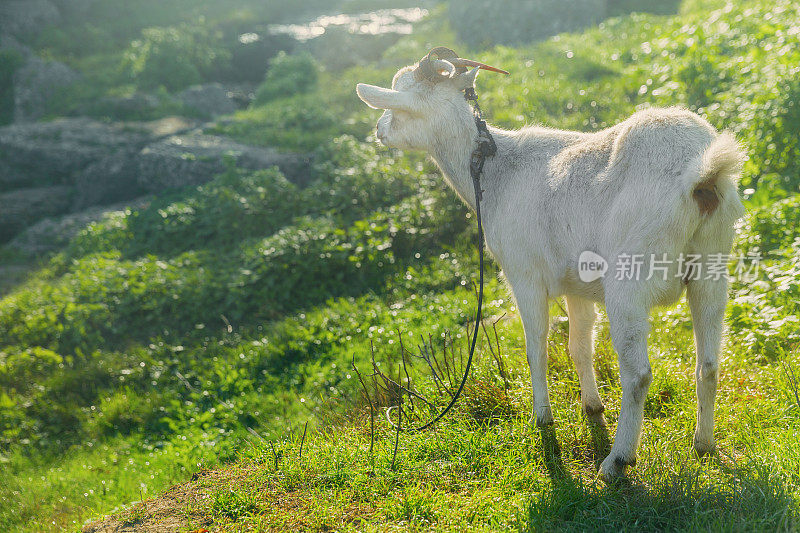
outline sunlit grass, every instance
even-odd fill
[[[582,418],[576,380],[569,361],[563,357],[564,332],[556,330],[551,336],[550,380],[560,457],[546,451],[540,433],[528,423],[529,393],[520,352],[518,321],[512,319],[500,326],[514,377],[510,394],[520,405],[519,415],[479,424],[464,409],[432,431],[400,434],[397,458],[393,465],[395,431],[379,418],[372,456],[367,412],[347,424],[318,429],[305,440],[301,459],[299,433],[252,445],[236,465],[189,485],[192,516],[196,524],[210,518],[223,531],[243,531],[251,528],[372,531],[389,528],[439,530],[463,529],[601,531],[613,530],[740,531],[794,530],[798,525],[800,497],[800,451],[797,447],[798,409],[786,394],[752,396],[742,385],[742,375],[754,376],[762,382],[784,387],[778,368],[764,369],[729,350],[723,370],[718,405],[718,455],[710,460],[698,461],[690,450],[695,415],[691,358],[658,360],[657,351],[690,343],[686,330],[655,337],[652,346],[656,379],[647,400],[666,403],[669,415],[651,411],[646,418],[639,458],[629,483],[609,488],[595,478],[599,456],[589,428]],[[601,379],[601,387],[612,429],[621,392],[615,380]],[[475,386],[492,379],[492,370],[484,349]],[[607,346],[600,345],[600,365],[615,366]]]

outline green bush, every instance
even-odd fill
[[[237,39],[231,51],[232,56],[229,69],[225,73],[225,77],[231,81],[257,83],[264,81],[264,69],[269,59],[273,58],[280,52],[291,52],[297,42],[291,36],[279,34],[275,35],[266,34],[260,36],[259,41],[243,43]]]
[[[737,247],[737,252],[745,255],[749,253],[760,253],[765,256],[783,250],[788,250],[800,236],[800,229],[797,224],[800,219],[800,195],[795,195],[754,210],[745,217],[738,232]]]
[[[133,41],[125,53],[122,67],[139,87],[146,89],[155,89],[163,86],[172,92],[206,80],[217,64],[227,62],[230,58],[230,52],[221,45],[221,35],[201,25],[197,26],[183,24],[178,26],[161,28],[155,27],[142,30],[141,38]]]
[[[187,251],[169,258],[150,255],[128,260],[117,250],[94,253],[69,261],[61,278],[22,290],[0,301],[0,334],[6,343],[46,347],[59,353],[88,352],[102,348],[108,349],[131,340],[142,341],[155,336],[179,337],[190,334],[198,324],[220,324],[222,315],[237,323],[255,324],[324,302],[327,298],[380,290],[384,280],[401,269],[418,254],[440,253],[440,242],[453,242],[463,227],[457,215],[452,222],[437,212],[437,203],[413,197],[343,227],[327,217],[303,217],[268,237],[244,239],[229,247]]]
[[[322,146],[331,139],[345,133],[354,133],[355,128],[342,123],[341,119],[317,93],[299,95],[277,99],[260,106],[253,107],[236,113],[232,122],[216,126],[209,130],[212,133],[226,135],[245,143],[285,148],[300,151],[310,151]]]
[[[194,189],[188,194],[182,192],[161,197],[145,208],[132,212],[128,217],[127,229],[130,233],[131,242],[123,248],[125,255],[135,257],[144,254],[174,255],[187,250],[212,248],[227,249],[238,242],[252,237],[269,235],[279,228],[290,224],[300,207],[295,186],[287,181],[283,175],[275,169],[257,172],[244,172],[231,168],[211,182]]]
[[[154,431],[153,424],[160,414],[156,407],[160,402],[156,391],[149,391],[142,395],[128,385],[101,397],[95,409],[89,409],[95,413],[88,425],[89,432],[97,436],[119,434],[128,434],[145,430]]]
[[[284,52],[280,52],[271,62],[262,84],[258,87],[255,97],[255,104],[260,105],[281,97],[307,93],[317,87],[319,66],[310,54],[306,52],[298,54],[288,55]]]
[[[396,204],[416,191],[420,187],[440,178],[431,174],[418,175],[419,167],[404,159],[392,157],[388,151],[379,154],[375,146],[360,142],[351,136],[341,136],[326,144],[317,151],[314,158],[319,163],[315,166],[316,180],[301,192],[302,203],[306,212],[326,213],[347,224],[369,215],[375,209]]]
[[[788,44],[783,28],[791,27],[800,15],[800,5],[785,0],[774,3],[756,3],[750,16],[741,17],[736,10],[719,10],[715,16],[671,24],[660,32],[660,37],[629,51],[631,61],[638,63],[636,71],[647,89],[647,99],[660,105],[684,104],[704,115],[717,127],[732,130],[747,149],[749,158],[744,167],[742,186],[757,189],[750,202],[759,205],[768,205],[775,197],[798,191],[800,184],[800,141],[795,133],[800,127],[800,84],[797,80],[796,71],[800,56],[800,48]]]
[[[779,254],[777,258],[769,259],[752,272],[759,274],[753,279],[741,279],[733,284],[733,296],[730,306],[729,324],[731,335],[735,337],[739,348],[745,350],[759,361],[773,361],[795,351],[800,342],[800,261],[800,238]]]

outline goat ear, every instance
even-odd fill
[[[460,90],[463,90],[474,86],[477,75],[480,69],[479,67],[475,67],[470,70],[455,77],[455,80]]]
[[[404,91],[398,91],[367,84],[359,83],[356,88],[356,92],[361,100],[371,107],[377,109],[390,109],[411,112],[415,112],[417,108],[417,103],[414,96]]]

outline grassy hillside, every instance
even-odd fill
[[[690,456],[694,409],[692,325],[685,302],[654,315],[650,351],[655,377],[647,401],[643,441],[631,486],[607,488],[593,481],[605,438],[591,433],[581,419],[577,380],[566,350],[567,323],[555,319],[550,340],[550,382],[560,456],[553,454],[552,438],[529,427],[530,396],[521,327],[510,297],[489,268],[487,331],[478,349],[478,367],[456,412],[433,431],[396,436],[381,416],[376,421],[374,449],[370,455],[370,418],[352,362],[365,373],[371,356],[394,371],[401,360],[398,338],[412,351],[424,339],[439,349],[451,338],[461,347],[474,303],[474,222],[423,156],[376,148],[368,137],[377,116],[354,97],[355,81],[388,83],[396,68],[421,56],[433,43],[460,47],[440,8],[373,66],[333,73],[322,70],[307,92],[257,103],[215,126],[212,131],[247,142],[315,152],[308,187],[297,187],[275,170],[252,173],[234,167],[205,186],[172,191],[139,208],[119,211],[88,227],[39,271],[0,300],[0,524],[2,530],[75,529],[85,519],[158,494],[174,483],[184,482],[172,500],[158,499],[120,511],[124,521],[152,523],[168,513],[189,530],[213,524],[223,530],[306,528],[317,529],[455,528],[539,530],[572,529],[776,530],[800,528],[800,401],[796,376],[800,377],[799,151],[797,6],[787,1],[729,5],[697,0],[685,3],[677,16],[630,15],[608,20],[596,28],[523,47],[468,51],[470,55],[513,71],[509,78],[479,77],[481,104],[492,123],[512,127],[527,122],[585,130],[605,128],[645,105],[685,105],[737,134],[749,153],[742,188],[751,212],[740,228],[736,254],[762,253],[765,261],[754,278],[733,283],[718,402],[718,457],[702,464]],[[621,391],[606,322],[598,328],[597,376],[613,429]],[[98,60],[90,53],[74,61]]]

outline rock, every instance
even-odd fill
[[[278,166],[288,179],[303,186],[310,180],[310,161],[307,155],[283,153],[270,148],[243,145],[225,138],[207,135],[198,129],[191,130],[196,124],[181,118],[170,118],[149,122],[107,124],[84,118],[70,118],[49,122],[16,124],[0,128],[0,191],[18,190],[0,194],[0,242],[5,242],[27,227],[46,217],[83,210],[89,207],[130,200],[147,193],[156,193],[165,189],[197,185],[207,182],[226,169],[226,155],[235,158],[238,166],[254,170]]]
[[[1,194],[0,195],[0,242],[5,242],[25,228],[43,217],[59,215],[69,211],[73,188],[64,186],[21,189]]]
[[[144,148],[138,158],[138,182],[146,192],[154,192],[170,188],[201,184],[211,180],[217,174],[225,170],[224,159],[228,156],[234,157],[239,167],[250,169],[262,169],[278,166],[289,180],[302,184],[307,183],[309,163],[308,157],[297,154],[279,152],[271,148],[243,145],[224,138],[195,132],[185,135],[171,136]]]
[[[76,173],[120,150],[130,149],[131,145],[140,148],[151,138],[148,134],[134,129],[127,129],[121,126],[108,125],[85,118],[70,118],[40,123],[16,124],[0,128],[0,163],[15,173],[14,181],[24,182],[28,186],[72,183]]]
[[[27,180],[25,175],[12,168],[2,161],[0,161],[0,191],[7,190],[24,186],[26,184]]]
[[[138,93],[134,93],[126,96],[108,97],[103,97],[95,104],[87,105],[85,110],[95,114],[102,114],[119,119],[131,118],[136,119],[151,115],[158,109],[161,104],[161,100],[157,96],[150,94]]]
[[[49,0],[3,0],[0,4],[0,33],[8,33],[26,40],[36,36],[45,27],[57,24],[61,19],[59,9]]]
[[[24,256],[31,257],[55,251],[67,245],[71,239],[90,224],[104,218],[106,214],[121,211],[128,207],[136,209],[146,204],[151,198],[140,198],[131,201],[103,206],[97,206],[78,212],[56,217],[50,217],[40,220],[17,235],[7,246]]]
[[[255,92],[259,84],[247,83],[240,83],[228,88],[228,94],[237,109],[245,109],[251,105],[255,98]]]
[[[150,121],[143,121],[125,122],[126,128],[133,128],[154,137],[158,138],[185,133],[200,127],[201,123],[195,120],[184,117],[172,116]]]
[[[220,83],[211,83],[209,84],[197,85],[190,87],[179,94],[178,97],[185,107],[197,112],[202,116],[208,118],[231,113],[236,110],[236,106],[228,92]]]
[[[73,208],[79,210],[90,206],[94,206],[116,202],[140,196],[144,191],[137,179],[138,166],[137,162],[138,150],[121,150],[90,165],[76,175],[74,179],[76,192]]]
[[[30,57],[28,61],[14,73],[15,122],[28,122],[37,120],[45,114],[48,101],[57,95],[62,90],[80,79],[80,75],[62,63],[54,61],[46,61],[36,57]]]
[[[13,50],[17,52],[23,59],[29,59],[33,54],[31,48],[21,43],[11,34],[0,31],[0,49]]]

